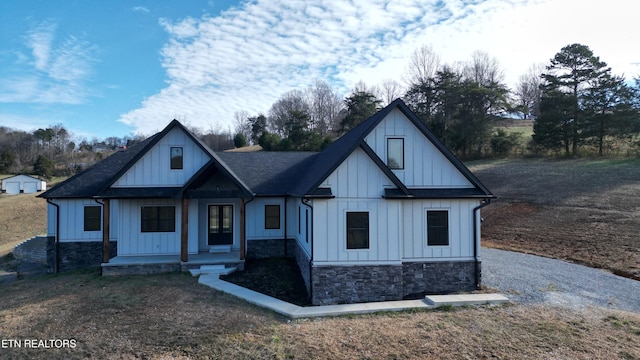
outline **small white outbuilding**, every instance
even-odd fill
[[[40,179],[29,175],[20,174],[8,178],[2,179],[2,193],[10,194],[29,193],[34,193],[44,191],[46,191],[46,181]]]

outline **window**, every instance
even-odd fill
[[[298,207],[298,234],[301,234],[301,209],[302,208]]]
[[[171,147],[170,150],[170,157],[171,169],[183,169],[183,148],[181,147]]]
[[[101,231],[101,206],[84,206],[84,231]]]
[[[404,169],[404,139],[400,138],[387,138],[387,165],[392,169]]]
[[[280,205],[265,205],[265,229],[280,229]]]
[[[444,210],[439,210],[437,211],[427,211],[427,244],[430,246],[449,246],[448,221],[448,211]]]
[[[369,212],[347,212],[346,227],[347,225],[347,249],[369,249]]]
[[[141,232],[175,232],[175,206],[147,206],[141,208]]]

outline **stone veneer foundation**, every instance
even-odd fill
[[[368,302],[399,300],[406,298],[413,298],[436,293],[440,294],[461,291],[470,291],[476,289],[475,261],[445,261],[423,262],[405,262],[400,265],[373,265],[311,266],[310,261],[305,252],[296,245],[294,256],[299,267],[313,305],[323,305]],[[480,263],[478,263],[478,272],[480,272]],[[478,273],[478,281],[482,274]]]

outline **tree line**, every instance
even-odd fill
[[[236,147],[249,143],[261,145],[265,150],[319,150],[346,131],[354,127],[396,98],[401,97],[425,124],[450,148],[461,158],[474,158],[505,155],[524,142],[531,154],[559,153],[562,148],[568,155],[578,155],[580,147],[597,148],[600,155],[623,139],[631,148],[640,149],[637,138],[640,131],[640,79],[635,79],[630,83],[622,76],[616,75],[584,45],[574,44],[565,47],[551,59],[549,65],[533,64],[512,89],[507,86],[498,60],[481,51],[474,52],[469,61],[444,64],[430,46],[423,46],[414,51],[408,60],[403,82],[387,79],[377,86],[369,86],[361,81],[343,100],[327,83],[317,80],[314,85],[304,91],[294,90],[283,94],[271,107],[267,113],[251,116],[246,112],[236,112]],[[525,140],[521,134],[507,132],[497,126],[502,120],[515,118],[534,120],[534,136]]]

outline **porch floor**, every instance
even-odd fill
[[[240,260],[240,251],[232,251],[224,253],[215,253],[203,252],[196,254],[188,254],[188,262],[181,262],[179,254],[171,255],[122,256],[117,256],[110,259],[108,263],[101,263],[103,275],[118,275],[165,272],[175,269],[182,271],[187,271],[191,269],[198,268],[203,265],[224,265],[227,267],[236,267],[241,271],[244,267],[244,260]]]

